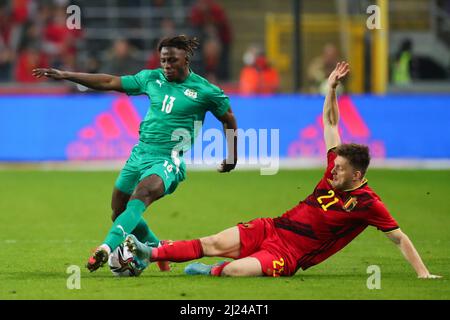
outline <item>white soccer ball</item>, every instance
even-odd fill
[[[142,272],[142,270],[138,269],[135,262],[134,258],[132,254],[129,250],[127,246],[123,243],[113,251],[110,255],[108,260],[108,264],[112,273],[116,276],[121,277],[135,277],[139,276]]]

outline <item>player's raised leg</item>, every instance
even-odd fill
[[[126,209],[127,204],[130,199],[131,195],[120,190],[115,186],[113,190],[111,203],[112,213],[112,221],[114,222]],[[143,217],[142,216],[136,227],[131,233],[135,235],[141,242],[145,243],[149,243],[153,246],[158,246],[160,241],[156,235],[151,230]]]
[[[216,256],[234,258],[238,258],[240,251],[240,236],[238,227],[234,226],[217,234],[199,239],[176,241],[170,242],[158,248],[153,248],[138,241],[134,235],[129,235],[126,240],[127,247],[140,259],[148,259],[151,261],[156,261],[167,260],[177,262],[183,262],[198,259],[204,256]]]
[[[248,257],[229,262],[222,262],[212,265],[208,265],[201,263],[192,263],[185,268],[185,273],[190,275],[237,276],[257,276],[262,275],[261,266],[260,262],[256,258]],[[239,228],[236,226],[225,230],[213,236],[207,237],[201,239],[204,250],[205,256],[215,256],[226,257],[236,259],[240,256],[241,242]]]
[[[150,175],[142,180],[136,187],[127,204],[125,211],[117,217],[104,242],[91,257],[88,262],[87,267],[91,272],[94,271],[106,263],[108,254],[123,242],[126,236],[132,232],[136,227],[141,219],[144,212],[149,205],[163,196],[165,191],[165,187],[161,178],[157,175]]]
[[[163,196],[165,191],[165,187],[161,178],[157,175],[150,175],[139,182],[129,200],[126,207],[125,211],[117,217],[105,241],[106,244],[111,248],[116,248],[119,244],[123,242],[127,234],[130,234],[136,227],[142,218],[142,214],[149,205]]]

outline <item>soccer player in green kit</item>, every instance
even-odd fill
[[[222,123],[226,134],[228,155],[219,167],[218,172],[229,172],[235,168],[237,160],[237,150],[236,121],[229,104],[229,99],[222,90],[195,73],[190,68],[191,57],[200,43],[195,39],[182,35],[161,40],[159,46],[161,69],[144,70],[136,74],[119,77],[113,75],[80,73],[41,68],[33,70],[33,75],[37,77],[45,76],[52,79],[73,81],[95,90],[112,90],[134,95],[146,94],[151,100],[150,108],[140,126],[139,143],[134,147],[128,160],[116,180],[112,195],[113,225],[102,245],[97,248],[89,259],[86,266],[92,273],[107,262],[109,254],[123,242],[127,234],[134,234],[140,241],[158,245],[160,241],[149,228],[142,216],[148,206],[165,195],[172,193],[180,182],[185,179],[185,165],[182,154],[193,144],[195,136],[195,121],[203,122],[206,112],[210,111]],[[167,265],[160,265],[161,270],[167,269]],[[146,262],[142,262],[141,268],[146,268]],[[190,137],[189,141],[185,141],[186,137]]]

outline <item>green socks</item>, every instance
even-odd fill
[[[156,247],[157,247],[159,243],[159,239],[156,236],[148,226],[145,220],[141,217],[141,218],[134,230],[131,233],[136,236],[136,237],[140,242],[144,243],[149,242],[151,246]]]
[[[139,238],[140,236],[148,239],[144,240],[152,242],[157,239],[155,235],[150,230],[143,219],[142,215],[146,209],[145,205],[142,201],[137,199],[134,199],[128,202],[126,209],[114,222],[104,242],[106,244],[111,248],[111,251],[113,251],[124,241],[126,236],[133,231],[137,230],[135,231],[141,235],[135,235]],[[144,234],[148,231],[150,232],[146,235]]]

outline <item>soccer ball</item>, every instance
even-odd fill
[[[129,250],[127,246],[123,243],[113,251],[110,255],[108,260],[108,264],[112,273],[116,276],[121,277],[136,277],[140,275],[143,271],[136,267],[136,262],[132,254]]]

